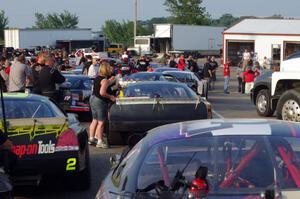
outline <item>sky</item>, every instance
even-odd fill
[[[124,20],[133,20],[133,4],[134,0],[25,0],[0,0],[0,9],[4,10],[9,19],[9,27],[20,28],[33,27],[35,19],[34,14],[36,12],[46,13],[50,12],[61,12],[65,10],[75,13],[79,16],[79,28],[91,28],[94,30],[100,30],[105,20],[109,19]],[[235,16],[248,16],[252,15],[257,16],[270,16],[274,14],[280,14],[286,17],[300,18],[300,14],[299,10],[300,4],[300,0],[238,0],[203,0],[203,4],[209,13],[213,18],[217,18],[226,13],[230,13]],[[139,9],[138,18],[142,20],[148,19],[155,17],[170,16],[163,4],[165,0],[139,0]]]

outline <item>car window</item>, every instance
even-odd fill
[[[142,141],[139,142],[139,143],[135,145],[133,149],[131,149],[127,155],[121,160],[120,164],[116,167],[114,171],[113,170],[112,179],[113,181],[116,186],[119,186],[121,181],[125,179],[129,171],[135,162],[139,155],[142,144]]]
[[[153,183],[163,180],[166,184],[172,181],[177,171],[181,171],[186,167],[183,173],[185,179],[189,182],[193,180],[196,172],[200,166],[208,168],[208,174],[207,178],[211,187],[211,192],[219,192],[226,191],[227,193],[231,191],[235,193],[240,189],[248,190],[250,188],[263,190],[274,183],[273,166],[268,149],[264,141],[261,137],[221,137],[190,138],[189,139],[169,141],[155,145],[148,153],[141,167],[138,177],[138,189],[143,189]]]
[[[177,80],[184,83],[187,82],[193,82],[194,80],[192,75],[187,73],[181,73],[179,72],[175,73],[169,72],[166,74],[169,74],[173,76],[177,79],[179,79]]]
[[[128,79],[130,80],[139,81],[153,81],[157,80],[157,74],[150,73],[144,74],[140,74],[139,73],[131,75]]]
[[[300,168],[300,139],[298,138],[287,138],[277,137],[273,137],[269,139],[271,140],[270,141],[274,152],[276,164],[277,168],[278,166],[277,173],[280,180],[280,187],[283,189],[291,189],[300,188],[300,174],[299,176]]]
[[[288,60],[295,59],[296,58],[300,58],[300,53],[298,52],[296,53],[295,53],[291,55],[286,59]]]
[[[5,110],[6,118],[9,119],[33,118],[38,118],[57,117],[64,117],[64,114],[51,102],[46,102],[34,100],[21,100],[14,99],[10,100],[5,100]],[[2,111],[1,109],[0,114],[0,118],[3,118]]]
[[[77,78],[67,77],[65,81],[70,83],[67,85],[70,85],[70,89],[76,89],[91,90],[92,84],[92,80],[85,78]]]
[[[124,96],[127,97],[148,97],[153,98],[155,97],[173,99],[195,99],[197,96],[188,88],[184,85],[176,84],[178,85],[168,84],[140,84],[138,85],[132,85],[126,88],[125,91]]]

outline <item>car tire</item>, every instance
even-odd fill
[[[256,110],[259,116],[269,117],[273,115],[274,114],[274,110],[272,110],[271,105],[271,97],[268,89],[263,89],[259,91],[256,98]]]
[[[120,133],[121,132],[109,132],[108,141],[109,139],[109,144],[112,145],[125,145],[127,142],[128,137],[128,133],[124,132]]]
[[[298,91],[294,90],[289,90],[285,92],[284,92],[280,98],[277,105],[276,113],[277,119],[279,119],[287,121],[291,121],[300,122],[300,94]]]
[[[88,145],[86,146],[85,157],[85,168],[81,171],[75,173],[69,174],[67,174],[66,179],[67,186],[72,190],[87,190],[90,188],[91,182],[91,174],[90,167],[89,150]]]

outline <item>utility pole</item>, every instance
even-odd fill
[[[137,1],[139,0],[134,0],[134,41],[135,43],[135,39],[137,35],[137,18],[138,12],[137,14],[138,10],[138,2]]]

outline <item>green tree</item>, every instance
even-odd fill
[[[164,5],[167,6],[167,11],[170,12],[172,17],[171,22],[178,24],[184,24],[201,25],[205,25],[210,24],[210,17],[208,13],[206,12],[206,8],[201,6],[203,0],[165,0],[165,1]]]
[[[119,21],[113,20],[106,20],[102,28],[104,33],[111,43],[119,43],[125,45],[123,46],[128,46],[133,45],[133,39],[134,35],[133,30],[134,25],[133,22],[129,21],[117,22]],[[142,35],[147,33],[147,30],[139,24],[138,23],[137,30],[138,35]]]
[[[0,40],[2,40],[3,42],[4,38],[4,28],[5,30],[8,26],[9,20],[8,22],[8,17],[5,16],[5,13],[2,9],[0,12]]]
[[[36,19],[34,28],[45,29],[68,29],[77,28],[77,27],[79,20],[77,15],[64,10],[62,13],[48,13],[44,15],[45,14],[39,13],[35,13],[35,17]]]
[[[216,19],[212,20],[212,24],[210,25],[221,26],[229,27],[231,26],[236,23],[236,22],[240,20],[238,17],[235,17],[231,14],[224,14],[218,19]]]

